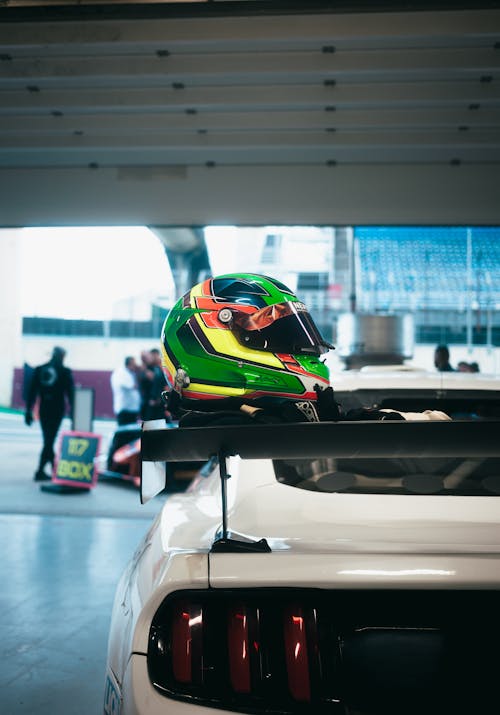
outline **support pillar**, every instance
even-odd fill
[[[22,318],[20,304],[21,264],[20,229],[1,229],[0,234],[0,344],[3,348],[0,352],[0,406],[11,407],[14,367],[21,367]]]
[[[159,238],[164,247],[172,273],[175,285],[175,296],[176,300],[184,295],[190,288],[211,275],[211,270],[204,235],[202,228],[176,228],[149,226],[150,230]]]

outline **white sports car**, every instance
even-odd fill
[[[470,390],[465,395],[435,394],[442,408],[456,407],[453,421],[355,422],[164,429],[146,422],[142,437],[142,498],[144,502],[165,487],[165,462],[200,460],[205,465],[187,492],[169,496],[118,584],[110,631],[104,706],[105,715],[206,715],[220,709],[230,713],[296,713],[370,715],[377,713],[491,713],[500,711],[498,688],[500,625],[500,488],[499,392],[495,389]],[[398,398],[390,407],[413,409],[417,403]]]

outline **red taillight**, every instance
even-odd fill
[[[228,614],[228,651],[231,683],[234,691],[240,693],[251,693],[251,687],[250,653],[249,630],[249,618],[246,607],[242,605],[238,605],[230,608]]]
[[[187,684],[201,681],[202,677],[202,608],[195,604],[180,603],[175,606],[172,616],[172,667],[173,675],[176,681]]]
[[[302,715],[309,713],[383,713],[450,712],[474,712],[479,692],[480,712],[498,712],[497,690],[484,684],[484,672],[489,672],[488,649],[492,637],[500,634],[500,624],[492,618],[500,592],[414,590],[273,589],[199,588],[168,594],[154,615],[150,630],[147,657],[148,676],[156,692],[171,700],[187,703],[188,710],[265,714]],[[452,675],[460,662],[467,662],[467,678],[462,677],[464,688],[454,695]],[[170,712],[184,709],[166,701],[163,710]],[[475,647],[476,659],[472,672],[467,657]],[[447,607],[450,600],[461,618],[457,620]],[[472,605],[473,616],[463,620]]]
[[[284,613],[284,633],[285,655],[290,694],[297,701],[306,702],[310,701],[311,695],[306,625],[302,607],[292,605],[285,608]]]

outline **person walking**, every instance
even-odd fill
[[[38,468],[34,476],[34,481],[42,481],[52,479],[45,471],[46,464],[54,465],[54,443],[68,405],[72,414],[74,399],[74,385],[72,371],[63,364],[67,352],[61,347],[54,347],[50,361],[38,366],[34,370],[27,394],[26,407],[24,418],[27,426],[31,426],[33,422],[33,408],[38,397],[39,399],[39,415],[43,438],[43,445],[40,455]]]
[[[123,365],[115,369],[111,376],[111,385],[113,396],[113,409],[119,426],[135,423],[139,419],[141,407],[141,395],[138,383],[138,366],[133,356],[127,356]]]

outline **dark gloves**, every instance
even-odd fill
[[[29,410],[27,410],[24,415],[24,420],[26,425],[30,427],[33,422],[33,416],[31,411]]]
[[[317,385],[315,385],[315,391],[317,395],[316,407],[320,421],[340,421],[343,417],[340,404],[335,401],[333,388],[330,386],[324,389],[321,388]]]

